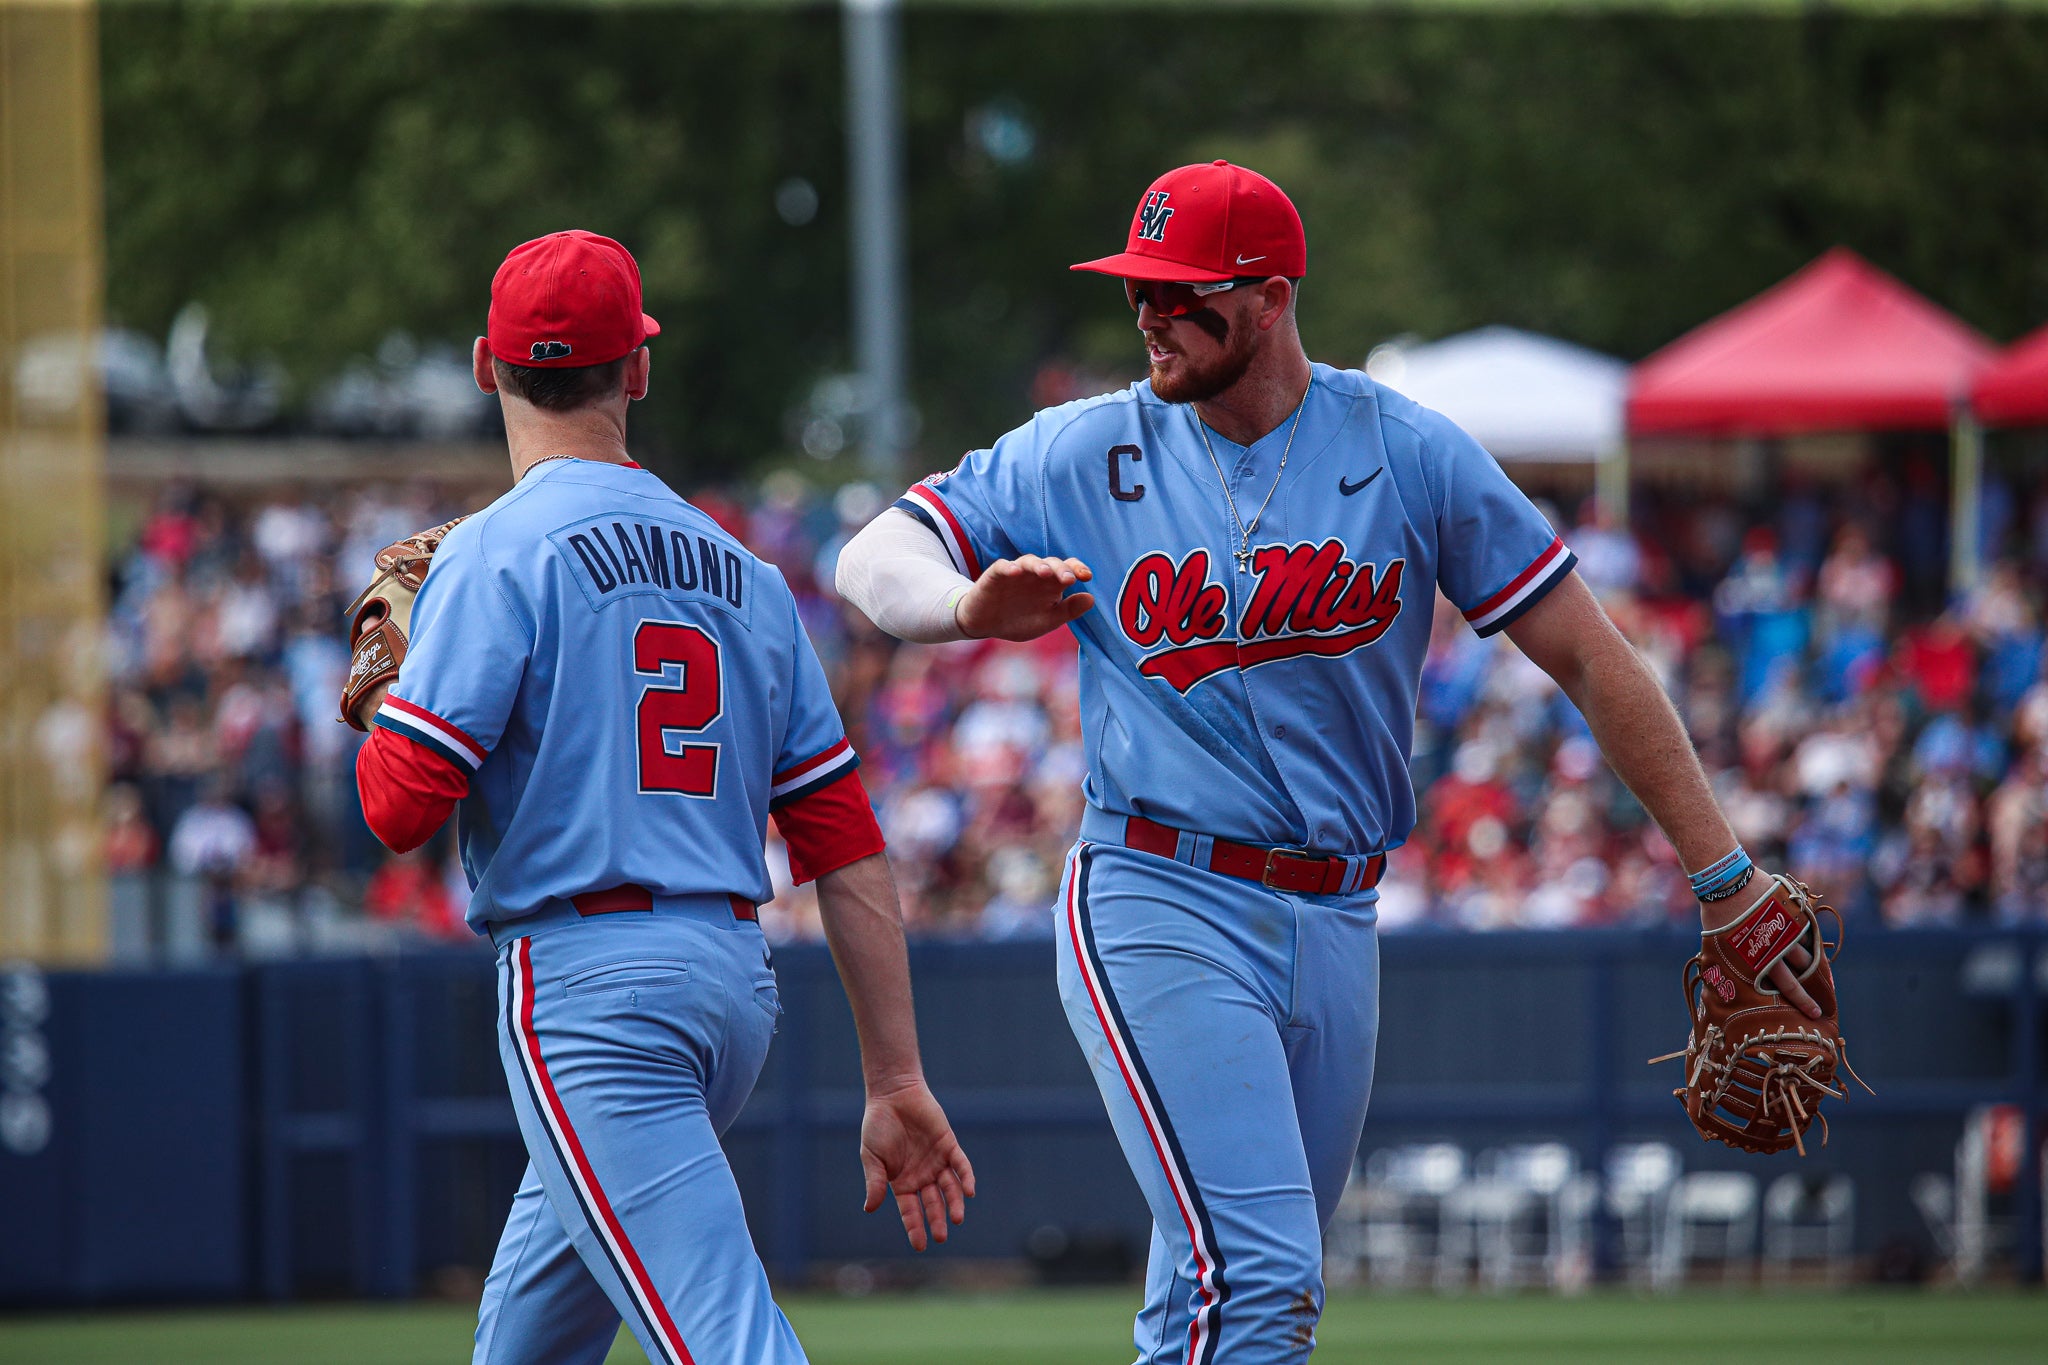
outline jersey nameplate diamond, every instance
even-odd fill
[[[751,561],[717,536],[639,517],[630,520],[622,516],[592,518],[557,530],[547,537],[562,554],[565,565],[594,611],[624,598],[652,594],[679,600],[699,600],[745,618],[751,605]]]

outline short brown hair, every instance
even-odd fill
[[[572,367],[519,366],[493,356],[493,370],[499,387],[541,408],[557,412],[573,411],[608,397],[621,385],[626,356],[612,361],[590,366]]]

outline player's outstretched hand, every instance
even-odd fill
[[[860,1155],[866,1179],[865,1212],[877,1210],[892,1187],[906,1235],[913,1250],[923,1252],[929,1242],[945,1243],[949,1226],[964,1222],[964,1201],[976,1192],[972,1167],[957,1141],[942,1110],[926,1085],[920,1080],[893,1091],[868,1095],[862,1127]]]
[[[1094,594],[1084,591],[1067,594],[1076,584],[1092,580],[1092,571],[1080,560],[1023,555],[1014,560],[1004,559],[990,564],[956,604],[956,620],[967,637],[1029,641],[1070,623],[1094,606]]]

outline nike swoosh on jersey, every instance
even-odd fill
[[[1349,496],[1358,492],[1373,482],[1384,470],[1384,465],[1362,480],[1355,483],[1350,482],[1340,477],[1339,489],[1341,495]]]

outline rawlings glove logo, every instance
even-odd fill
[[[1780,905],[1773,901],[1749,924],[1732,935],[1730,943],[1746,966],[1754,973],[1758,973],[1789,946],[1801,924],[1796,924]]]
[[[348,681],[352,684],[392,664],[391,655],[382,638],[378,637],[371,640],[363,647],[353,661]]]

